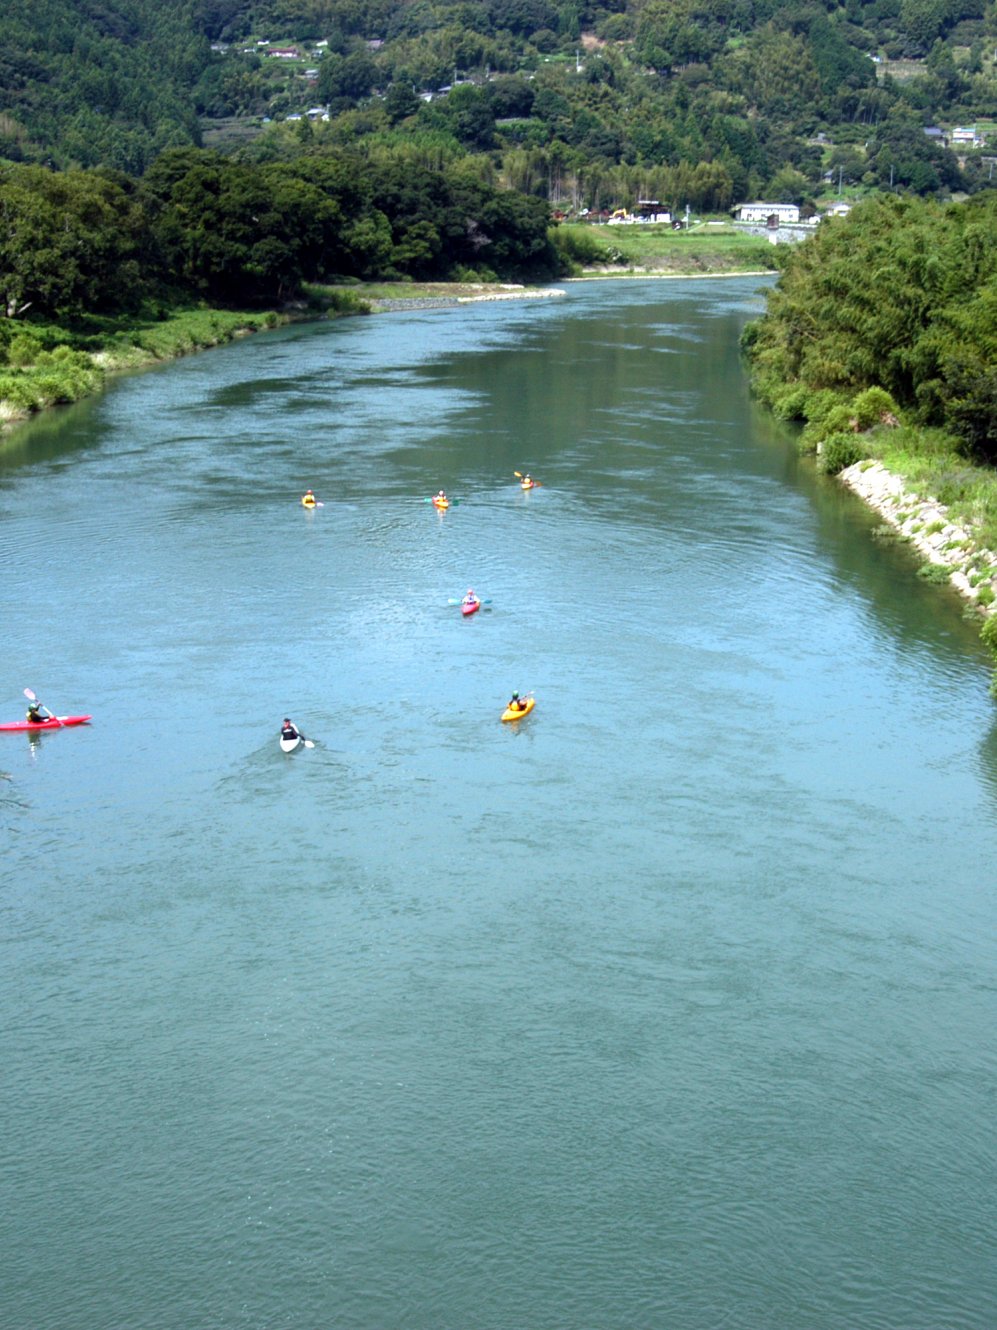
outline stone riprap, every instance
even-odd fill
[[[921,496],[905,488],[902,478],[890,472],[878,462],[862,461],[840,471],[840,480],[883,517],[886,522],[923,554],[928,561],[948,569],[950,583],[983,613],[990,613],[992,606],[980,603],[979,593],[985,586],[997,593],[997,553],[979,546],[971,528],[950,522],[947,508],[932,497]]]

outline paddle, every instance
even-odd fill
[[[36,703],[40,707],[41,705],[35,693],[27,687],[23,691],[24,695],[32,702]],[[49,712],[48,719],[55,720],[60,727],[64,727],[60,718]],[[46,712],[49,709],[45,708]]]
[[[449,499],[447,502],[449,506],[458,506],[462,500],[457,499]],[[427,502],[434,503],[436,500],[432,497],[424,497],[422,501]]]
[[[303,744],[307,748],[313,748],[316,746],[314,741],[306,738],[300,730],[295,727],[298,738],[300,738]]]
[[[464,598],[448,598],[448,605],[460,605],[464,604]],[[480,599],[479,603],[483,606],[492,604],[491,598],[486,599]]]

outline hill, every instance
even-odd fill
[[[997,10],[983,0],[859,0],[819,5],[775,0],[624,0],[609,4],[543,0],[407,0],[173,0],[9,0],[0,19],[0,157],[61,167],[105,165],[139,175],[166,147],[212,142],[263,161],[347,145],[374,159],[400,155],[423,165],[470,161],[479,177],[539,197],[568,212],[657,198],[666,206],[720,211],[753,196],[811,205],[825,191],[861,193],[880,187],[934,195],[992,184],[985,118],[997,102]]]

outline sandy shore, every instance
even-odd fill
[[[881,515],[886,523],[924,555],[926,560],[948,570],[950,583],[984,615],[992,612],[993,607],[979,603],[979,593],[984,586],[997,593],[997,553],[979,545],[971,528],[953,523],[945,506],[932,497],[919,495],[905,488],[904,481],[877,462],[863,461],[844,469],[839,475],[842,482]]]

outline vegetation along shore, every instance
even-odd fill
[[[972,612],[984,615],[983,639],[997,661],[997,617],[991,613],[997,594],[997,470],[997,194],[988,191],[960,204],[889,196],[870,200],[843,218],[823,225],[813,239],[792,251],[769,299],[767,314],[746,328],[742,338],[756,392],[782,418],[802,422],[800,444],[827,474],[840,474],[906,538],[916,541],[931,561],[926,574],[952,583],[972,600]],[[997,671],[990,690],[997,696]]]

